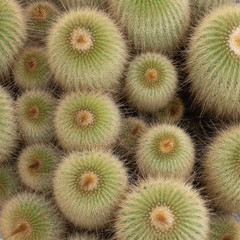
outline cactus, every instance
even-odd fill
[[[140,139],[136,154],[136,161],[140,169],[144,175],[156,177],[155,176],[171,177],[182,178],[188,178],[193,170],[194,160],[194,147],[191,139],[188,134],[186,134],[182,128],[170,125],[165,124],[154,126],[147,131]]]
[[[53,172],[58,164],[60,156],[58,151],[54,147],[41,144],[37,144],[28,147],[23,150],[18,159],[18,171],[22,181],[26,185],[32,189],[37,191],[44,192],[52,190],[52,184],[51,184],[53,176]]]
[[[115,18],[119,21],[122,28],[126,33],[129,39],[137,51],[152,51],[161,52],[165,54],[171,54],[180,46],[188,28],[190,21],[190,5],[188,0],[167,0],[138,1],[118,0],[109,0],[110,9]]]
[[[96,236],[87,234],[75,234],[75,235],[68,238],[66,239],[69,240],[99,240]]]
[[[211,218],[211,223],[210,228],[211,232],[210,237],[209,239],[214,240],[238,240],[240,237],[240,227],[238,222],[234,216],[230,215],[219,215]]]
[[[0,86],[0,163],[7,161],[11,154],[13,152],[17,145],[17,139],[16,124],[14,116],[14,112],[13,101],[11,97],[5,89]]]
[[[190,185],[183,184],[182,182],[169,180],[157,179],[153,180],[151,179],[141,183],[138,187],[134,188],[131,193],[127,195],[126,199],[122,204],[115,226],[116,232],[116,239],[121,240],[128,240],[133,239],[144,240],[148,239],[155,240],[178,240],[182,239],[187,240],[200,240],[207,239],[208,233],[208,225],[209,221],[208,216],[208,212],[202,199],[197,191],[192,189]]]
[[[59,10],[55,4],[48,1],[37,1],[29,4],[26,8],[26,22],[28,30],[29,39],[34,42],[36,41],[40,43],[45,43],[47,35],[48,35],[53,23],[57,20],[59,14]]]
[[[62,4],[64,7],[65,8],[69,9],[74,8],[91,7],[98,7],[102,5],[105,1],[106,0],[61,0]]]
[[[191,84],[191,91],[194,96],[196,103],[201,105],[204,112],[207,112],[213,116],[216,116],[227,119],[237,119],[240,115],[240,85],[239,81],[240,61],[239,62],[240,54],[240,24],[240,6],[236,5],[237,6],[226,6],[216,9],[205,17],[200,24],[195,30],[190,42],[187,66],[189,73],[189,81]]]
[[[127,186],[127,180],[126,171],[121,162],[114,156],[108,152],[96,151],[90,152],[78,152],[72,153],[65,158],[63,160],[56,171],[54,181],[54,192],[55,198],[60,209],[64,214],[68,220],[78,227],[93,230],[102,228],[109,224],[113,217],[115,211],[124,193]]]
[[[19,187],[18,188],[19,183],[17,175],[11,167],[6,165],[7,166],[1,166],[0,169],[0,209],[6,201],[14,194],[17,192]]]
[[[23,46],[26,35],[25,23],[21,8],[19,4],[14,0],[0,0],[0,14],[1,18],[0,25],[1,25],[0,32],[1,45],[0,50],[0,76],[8,75],[10,68],[14,61],[15,55],[18,54],[20,48]]]
[[[220,132],[214,139],[208,148],[203,162],[203,167],[204,169],[203,174],[204,178],[204,182],[206,186],[206,191],[211,199],[213,199],[213,203],[217,206],[216,207],[227,212],[240,212],[240,175],[239,171],[240,167],[239,160],[240,138],[240,126],[238,125],[229,128]]]
[[[99,89],[107,91],[115,91],[119,85],[119,78],[124,70],[124,66],[126,62],[127,54],[125,43],[121,34],[111,19],[107,17],[107,15],[100,11],[88,9],[80,9],[70,11],[64,15],[57,23],[53,25],[48,38],[48,55],[50,67],[55,75],[57,83],[65,90],[86,89]]]
[[[39,89],[46,89],[49,84],[51,77],[50,70],[47,61],[47,57],[43,48],[37,47],[26,47],[20,55],[15,63],[14,72],[14,80],[17,85],[22,89],[24,90]]]
[[[62,239],[62,235],[64,230],[64,227],[60,218],[56,212],[55,208],[41,196],[29,193],[22,193],[16,196],[15,196],[5,204],[2,210],[0,222],[1,233],[3,238],[7,240],[34,240],[38,239],[51,240],[55,240]]]
[[[176,92],[177,84],[177,73],[174,67],[170,61],[164,56],[159,54],[153,53],[149,53],[145,54],[142,54],[134,59],[134,60],[130,65],[129,70],[127,76],[125,87],[125,93],[128,100],[130,104],[140,111],[151,112],[155,112],[168,105],[172,100]]]
[[[44,91],[36,90],[32,90],[24,93],[17,99],[16,106],[16,113],[17,119],[21,134],[23,138],[27,144],[42,143],[50,142],[53,137],[53,131],[52,133],[53,126],[55,105],[55,101],[52,96],[48,93]]]
[[[74,93],[67,94],[60,102],[57,108],[55,122],[56,135],[63,148],[67,150],[81,150],[88,149],[107,148],[114,144],[118,137],[120,131],[121,121],[120,113],[116,105],[111,98],[104,94],[94,93],[72,92]]]

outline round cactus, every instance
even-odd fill
[[[139,167],[143,174],[154,177],[157,176],[169,177],[184,178],[188,178],[193,170],[194,160],[194,147],[191,139],[188,134],[185,133],[183,129],[175,126],[162,124],[154,126],[147,131],[140,139],[136,155],[136,160]]]
[[[61,0],[63,6],[68,9],[73,8],[92,7],[98,7],[102,5],[105,1],[106,0]]]
[[[24,90],[39,89],[45,89],[49,84],[51,76],[49,67],[47,61],[47,57],[43,48],[35,47],[26,47],[20,55],[15,63],[14,72],[14,80],[17,85],[22,89]]]
[[[59,153],[55,148],[41,144],[37,144],[28,147],[24,149],[18,159],[18,171],[23,183],[32,189],[37,191],[44,192],[48,191],[52,189],[52,184],[51,184],[53,176],[53,172],[58,164],[60,158]]]
[[[131,63],[128,71],[127,76],[125,87],[125,93],[129,103],[140,111],[151,112],[155,112],[168,105],[172,100],[176,92],[177,84],[177,73],[174,67],[170,61],[164,56],[159,54],[153,53],[146,53],[148,54],[143,54],[135,58],[133,62]]]
[[[137,51],[155,51],[170,54],[180,46],[188,28],[190,20],[190,5],[188,0],[167,0],[138,1],[120,0],[109,0],[111,12],[119,20],[120,24]]]
[[[99,238],[95,237],[97,236],[86,234],[77,234],[73,236],[72,236],[66,239],[69,240],[99,240]]]
[[[187,240],[200,240],[207,239],[208,233],[208,213],[203,200],[200,197],[199,193],[190,186],[177,181],[159,179],[151,180],[143,182],[129,194],[127,196],[121,207],[115,227],[116,229],[116,238],[119,240],[128,240],[133,239],[144,240],[148,239],[155,240],[178,240],[182,239]]]
[[[1,166],[0,169],[0,209],[6,201],[14,194],[17,192],[19,183],[17,176],[13,169],[9,166]]]
[[[13,151],[16,147],[17,143],[17,138],[16,125],[14,116],[14,112],[13,101],[12,99],[5,89],[0,86],[0,163],[5,162],[3,161],[9,160],[8,159]]]
[[[56,77],[57,82],[66,90],[85,89],[99,89],[109,91],[114,91],[119,85],[119,79],[125,66],[127,54],[125,43],[121,34],[110,18],[102,12],[96,10],[84,9],[79,9],[77,10],[73,10],[67,13],[53,26],[48,38],[48,51],[49,63],[52,70]]]
[[[220,216],[215,216],[211,218],[211,222],[210,229],[211,230],[210,237],[209,239],[214,240],[238,240],[240,237],[240,227],[238,222],[234,216],[230,215],[218,215]]]
[[[107,148],[114,144],[118,137],[120,130],[121,117],[118,108],[111,98],[106,95],[98,93],[85,93],[75,92],[65,96],[60,102],[56,112],[55,125],[57,138],[62,146],[67,150],[78,150],[102,148]]]
[[[29,39],[32,41],[36,41],[40,43],[42,43],[46,42],[46,38],[52,25],[56,20],[59,14],[59,12],[56,5],[55,4],[48,1],[37,1],[29,4],[26,9],[26,20],[28,31]]]
[[[189,80],[191,83],[191,91],[195,98],[195,102],[203,107],[203,111],[207,111],[214,116],[231,119],[239,118],[240,114],[240,82],[239,84],[240,58],[240,6],[236,5],[237,6],[226,6],[216,9],[205,17],[201,23],[196,29],[190,42],[187,66],[189,73]]]
[[[10,67],[13,63],[16,54],[18,54],[19,49],[23,46],[26,35],[26,32],[24,18],[19,4],[14,0],[0,0],[0,17],[1,15],[0,24],[1,28],[0,29],[1,49],[0,47],[0,75],[5,75],[9,73]]]
[[[210,145],[208,149],[203,163],[204,171],[204,181],[206,185],[206,190],[209,196],[213,199],[213,203],[219,208],[227,212],[240,212],[240,171],[239,173],[240,166],[239,161],[240,137],[240,126],[233,126],[230,128],[222,131],[218,134]]]
[[[38,196],[34,194],[26,193],[22,193],[14,197],[5,204],[2,210],[0,221],[1,233],[3,238],[7,240],[34,240],[38,239],[51,240],[57,240],[62,239],[64,228],[60,218],[59,218],[54,207],[42,197]]]
[[[18,124],[19,124],[20,132],[24,140],[29,144],[40,143],[44,143],[50,141],[53,137],[53,131],[52,133],[54,116],[55,105],[55,101],[52,96],[48,93],[44,91],[37,90],[33,90],[23,93],[22,96],[17,99],[16,106],[16,113]]]
[[[66,157],[59,166],[55,174],[54,183],[54,192],[55,198],[60,209],[68,219],[70,221],[75,225],[87,229],[92,230],[101,228],[110,223],[120,200],[126,189],[127,185],[127,175],[122,163],[114,156],[107,152],[101,152],[94,151],[90,152],[75,152]]]

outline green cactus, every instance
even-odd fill
[[[209,239],[214,240],[239,240],[240,238],[240,227],[238,222],[236,219],[233,215],[219,215],[211,218],[210,221],[211,222],[210,229],[211,230],[210,237]]]
[[[140,111],[150,112],[154,112],[159,110],[167,106],[171,102],[175,95],[178,81],[177,77],[177,73],[175,69],[170,60],[169,60],[164,56],[160,54],[152,53],[148,53],[146,54],[142,54],[134,59],[130,64],[125,86],[125,94],[130,104],[134,107]]]
[[[47,240],[57,240],[62,239],[62,235],[64,231],[64,226],[54,207],[41,196],[29,193],[22,193],[16,196],[15,196],[5,204],[2,210],[0,221],[0,225],[2,237],[7,240],[38,240],[42,239]]]
[[[53,124],[54,120],[55,100],[49,93],[41,90],[32,90],[24,93],[17,99],[16,106],[16,115],[21,134],[23,138],[27,144],[41,143],[45,143],[51,141],[53,137]]]
[[[24,19],[20,5],[14,0],[0,0],[0,17],[1,15],[0,22],[0,37],[1,41],[0,46],[0,76],[6,75],[10,72],[10,68],[14,61],[15,55],[18,54],[19,49],[23,46],[26,35],[26,28]]]
[[[55,122],[56,135],[63,148],[70,151],[73,150],[78,150],[102,148],[107,148],[113,145],[117,139],[120,132],[121,120],[120,113],[117,106],[111,98],[105,94],[85,92],[72,92],[74,93],[67,94],[60,102],[57,108]]]
[[[15,63],[14,69],[13,74],[14,72],[14,80],[17,85],[22,89],[24,90],[39,89],[44,89],[48,87],[50,81],[52,76],[51,77],[50,69],[47,62],[47,57],[44,48],[36,47],[25,47],[25,48],[21,53]]]
[[[215,117],[216,116],[227,119],[237,119],[240,115],[240,84],[239,80],[240,62],[239,60],[240,56],[240,6],[236,5],[237,6],[226,6],[216,9],[205,17],[200,24],[195,30],[190,42],[187,66],[189,73],[189,81],[191,84],[191,91],[194,96],[196,103],[201,105],[204,111]]]
[[[18,163],[17,164],[20,177],[24,184],[36,191],[44,192],[52,190],[52,183],[53,173],[58,163],[60,158],[60,154],[54,147],[41,144],[36,144],[23,149],[23,150],[18,159]]]
[[[111,222],[120,200],[125,192],[127,185],[127,178],[126,171],[121,162],[114,156],[107,152],[98,151],[86,152],[78,152],[72,153],[63,159],[56,171],[54,181],[54,192],[55,198],[60,209],[64,214],[68,220],[78,227],[93,230],[99,229],[104,227]]]
[[[65,90],[86,89],[99,89],[107,91],[115,91],[119,85],[119,81],[126,62],[127,53],[125,43],[123,38],[117,27],[109,17],[104,13],[96,10],[86,9],[71,10],[67,13],[55,24],[53,26],[48,38],[48,55],[50,67],[55,75],[57,83]]]
[[[190,21],[190,5],[188,0],[159,0],[143,1],[135,0],[131,1],[127,0],[109,0],[110,8],[111,12],[120,23],[120,24],[127,35],[129,40],[137,51],[152,51],[161,52],[165,54],[172,54],[181,44],[186,34]]]
[[[14,110],[13,101],[11,97],[5,89],[0,86],[0,163],[7,161],[10,156],[13,152],[17,145],[17,140],[18,138],[16,130],[16,124],[14,114]]]
[[[240,212],[240,167],[239,160],[240,138],[240,126],[236,125],[222,131],[214,138],[212,142],[209,146],[206,153],[203,163],[203,167],[204,169],[203,174],[206,191],[212,200],[216,207],[227,212]]]
[[[184,130],[176,126],[172,125],[162,124],[164,125],[157,125],[152,127],[139,139],[139,143],[137,148],[136,157],[136,161],[140,169],[144,175],[155,177],[156,176],[170,177],[183,178],[188,178],[191,174],[193,170],[194,162],[194,146],[190,137]]]
[[[126,196],[126,200],[122,204],[115,226],[116,232],[116,239],[121,240],[169,240],[203,240],[208,239],[208,222],[209,224],[208,213],[205,204],[196,190],[193,190],[191,186],[178,181],[159,179],[154,180],[150,179],[142,183]]]

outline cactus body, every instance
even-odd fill
[[[57,83],[59,83],[63,89],[67,90],[84,89],[97,89],[113,91],[119,86],[119,77],[121,76],[126,60],[127,54],[125,44],[120,32],[110,18],[102,12],[96,10],[84,9],[79,9],[77,10],[73,10],[67,13],[53,26],[48,39],[48,49],[49,63],[52,70],[56,77]]]
[[[130,104],[140,111],[151,112],[157,111],[164,107],[168,105],[173,98],[175,94],[177,86],[177,73],[174,67],[171,62],[167,58],[162,55],[154,53],[146,53],[148,54],[143,54],[134,59],[134,60],[130,65],[129,70],[127,76],[125,87],[125,93],[128,100]]]
[[[55,105],[55,101],[52,96],[48,93],[44,91],[36,90],[32,90],[24,93],[17,99],[16,106],[16,111],[17,119],[21,134],[26,143],[30,144],[39,143],[45,143],[50,141],[53,137],[53,125]]]
[[[175,50],[181,45],[181,42],[185,36],[186,31],[189,25],[190,15],[190,5],[188,0],[169,0],[167,1],[163,0],[141,1],[135,0],[131,1],[127,0],[109,0],[110,6],[112,13],[120,23],[128,38],[133,44],[136,50],[141,51],[153,51],[171,54]]]
[[[67,238],[67,240],[99,240],[99,238],[95,237],[97,236],[86,234],[77,234],[74,236],[70,236],[72,237]]]
[[[128,240],[133,239],[144,240],[148,239],[155,240],[178,240],[182,239],[187,240],[202,240],[208,239],[208,217],[207,210],[204,205],[204,202],[197,191],[192,189],[190,186],[178,181],[175,182],[170,180],[156,179],[143,182],[128,195],[123,203],[118,216],[115,227],[116,229],[116,239],[121,240]]]
[[[62,0],[62,5],[68,9],[73,8],[92,7],[98,7],[102,5],[105,0]]]
[[[66,157],[59,166],[56,172],[54,180],[54,190],[55,198],[60,209],[73,224],[82,228],[92,230],[101,228],[110,223],[121,198],[125,191],[127,186],[127,180],[126,171],[124,168],[122,163],[114,156],[106,152],[94,152],[79,152],[73,153]]]
[[[188,178],[193,170],[194,160],[194,147],[191,138],[185,133],[183,129],[175,126],[162,124],[164,125],[156,125],[151,128],[140,138],[138,148],[136,155],[136,160],[139,167],[142,172],[148,176],[161,176],[165,177]]]
[[[234,119],[240,117],[240,82],[239,84],[240,58],[240,6],[237,5],[218,8],[206,16],[195,30],[190,43],[187,65],[189,73],[189,80],[191,83],[191,90],[197,104],[201,105],[204,111],[209,113],[214,116],[218,116],[223,118]]]

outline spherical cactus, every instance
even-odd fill
[[[130,152],[132,152],[135,150],[139,139],[142,135],[142,134],[146,132],[147,128],[148,128],[146,123],[142,120],[135,117],[129,117],[124,120],[123,125],[120,136],[120,140],[119,142],[122,147],[126,150]]]
[[[128,71],[127,76],[125,87],[125,93],[129,103],[140,111],[152,112],[157,111],[166,106],[172,101],[176,92],[177,84],[177,73],[174,67],[170,61],[164,56],[159,54],[153,53],[146,53],[148,54],[143,54],[135,58],[133,62],[131,63]]]
[[[0,209],[6,201],[14,194],[17,192],[19,184],[19,181],[17,176],[13,169],[9,166],[1,166],[0,169]]]
[[[0,86],[0,163],[1,163],[7,160],[10,156],[13,151],[16,147],[17,143],[17,136],[15,119],[14,114],[14,110],[13,101],[12,99],[5,89]]]
[[[173,125],[164,125],[156,125],[151,128],[140,138],[136,155],[136,160],[139,167],[143,174],[149,176],[158,176],[169,177],[184,178],[188,178],[192,172],[194,163],[194,147],[191,139],[189,135],[182,129]]]
[[[239,162],[240,136],[240,126],[232,126],[232,127],[220,132],[215,138],[208,148],[203,164],[204,169],[203,174],[204,178],[204,182],[206,186],[206,191],[217,207],[227,212],[240,212],[240,166]]]
[[[22,193],[14,197],[5,204],[2,210],[0,221],[1,233],[3,238],[7,240],[34,240],[38,239],[51,240],[57,240],[62,239],[62,235],[64,228],[60,218],[59,218],[54,207],[42,197],[34,194],[26,193]]]
[[[240,82],[239,84],[240,58],[240,6],[236,5],[237,6],[226,6],[216,9],[205,17],[199,26],[196,28],[194,33],[190,42],[187,66],[189,73],[189,80],[191,84],[191,91],[195,98],[195,102],[203,107],[203,111],[207,112],[212,115],[230,119],[228,118],[234,119],[240,117]]]
[[[66,239],[69,240],[99,240],[99,238],[95,237],[97,236],[86,234],[77,234],[73,236],[72,236]]]
[[[14,0],[0,0],[0,17],[1,15],[0,24],[1,25],[0,32],[1,45],[0,54],[0,76],[8,74],[11,65],[13,64],[15,56],[23,45],[26,36],[25,23],[21,8],[19,4]]]
[[[19,56],[16,62],[15,61],[14,72],[14,80],[17,85],[22,89],[24,90],[39,89],[46,89],[49,84],[51,78],[50,69],[47,62],[47,57],[43,48],[37,47],[26,47]]]
[[[81,228],[92,230],[102,228],[109,224],[112,219],[120,200],[126,189],[127,185],[127,178],[126,171],[121,162],[114,156],[107,152],[91,151],[93,152],[75,152],[66,157],[59,166],[55,174],[54,183],[54,192],[55,198],[60,209],[70,222]]]
[[[182,239],[187,240],[199,240],[208,239],[208,213],[204,203],[199,194],[196,190],[193,190],[191,186],[183,184],[182,182],[169,180],[157,179],[143,182],[128,195],[123,203],[118,216],[115,227],[116,229],[116,239],[121,240],[128,240],[133,239],[144,240],[148,239],[155,240],[178,240]]]
[[[68,9],[73,8],[92,7],[98,7],[102,5],[105,1],[106,0],[61,0],[63,6]]]
[[[106,95],[98,93],[87,93],[73,92],[73,93],[66,95],[60,102],[57,108],[55,120],[56,135],[61,145],[67,150],[78,150],[102,148],[107,148],[114,144],[118,137],[120,131],[121,121],[120,113],[116,105],[111,98]]]
[[[31,144],[38,143],[42,143],[49,142],[53,137],[53,126],[55,105],[55,101],[52,96],[48,93],[44,91],[37,90],[34,90],[23,93],[21,97],[18,98],[16,104],[16,114],[21,134],[26,143]]]
[[[188,0],[169,0],[167,1],[163,0],[141,1],[117,0],[109,0],[111,12],[119,20],[120,24],[137,51],[155,51],[170,54],[180,46],[188,28],[190,20],[190,5]]]
[[[29,4],[26,9],[26,20],[28,31],[29,39],[32,41],[36,41],[40,43],[42,43],[46,42],[46,38],[49,33],[50,28],[51,29],[52,25],[56,20],[58,18],[59,12],[56,5],[55,4],[48,1],[37,1]]]
[[[56,77],[57,82],[66,90],[85,89],[99,89],[109,91],[114,91],[119,85],[119,78],[124,70],[124,66],[126,62],[127,52],[124,40],[121,34],[110,18],[109,18],[103,13],[96,10],[84,9],[79,9],[77,10],[73,10],[67,13],[53,26],[48,39],[48,49],[49,63],[52,70]]]
[[[23,150],[18,159],[18,171],[22,181],[26,185],[32,189],[37,191],[44,192],[48,191],[52,189],[52,183],[53,173],[60,159],[60,155],[58,151],[53,147],[42,144],[38,144],[27,147]]]
[[[209,239],[214,240],[236,240],[240,239],[240,227],[238,222],[234,216],[230,215],[218,215],[220,216],[215,216],[211,218],[211,223],[210,228],[211,232],[210,237]]]
[[[166,123],[173,124],[179,122],[183,115],[184,111],[184,106],[182,101],[179,97],[175,97],[171,103],[166,107],[160,110],[154,114],[153,118],[157,120],[155,121],[162,123]]]

